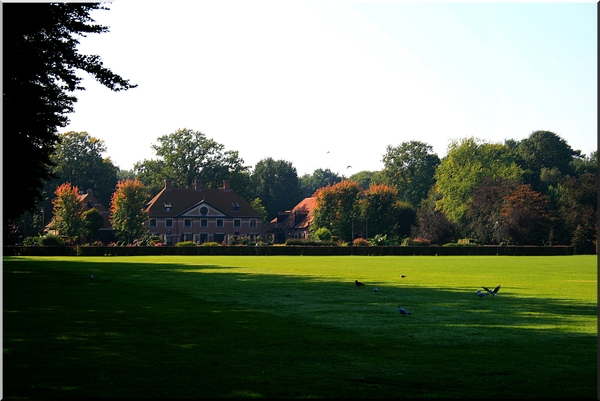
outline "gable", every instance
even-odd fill
[[[204,217],[208,218],[221,217],[226,217],[226,214],[223,213],[215,207],[206,202],[200,202],[199,204],[195,205],[191,208],[180,215],[183,217],[191,217],[200,218]]]

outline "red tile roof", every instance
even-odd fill
[[[251,218],[262,219],[262,215],[254,209],[243,199],[231,189],[223,189],[203,188],[199,189],[191,188],[174,188],[168,189],[170,185],[166,186],[149,202],[146,210],[151,218],[160,217],[176,217],[182,215],[203,203],[230,217]],[[167,212],[166,205],[170,205],[170,212]],[[238,212],[234,209],[239,205]]]

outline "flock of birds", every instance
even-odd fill
[[[476,291],[476,295],[481,298],[482,298],[488,295],[492,295],[493,297],[497,296],[498,292],[502,285],[498,285],[492,290],[484,286],[481,287],[486,291],[484,292],[479,289]],[[400,305],[398,307],[398,311],[402,316],[411,314]],[[366,286],[364,283],[355,280],[355,284],[357,287]],[[374,286],[374,292],[379,292],[378,286]],[[401,278],[405,278],[405,275],[401,275]]]

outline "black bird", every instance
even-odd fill
[[[364,286],[366,285],[356,280],[355,281],[356,286],[361,287],[359,286]]]
[[[378,288],[376,285],[374,288],[374,292],[378,292]]]
[[[491,295],[493,296],[497,296],[497,294],[501,286],[499,284],[493,291],[487,288],[482,286],[482,288],[486,291]]]
[[[90,274],[90,279],[94,279],[94,278],[93,274]]]
[[[405,278],[406,276],[405,275],[401,275],[401,278]]]
[[[485,293],[478,289],[476,293],[477,296],[481,298],[482,298],[488,295],[489,294]]]
[[[405,310],[402,306],[398,306],[398,310],[401,315],[409,315],[410,313]]]

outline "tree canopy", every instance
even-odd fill
[[[69,122],[67,114],[72,112],[75,100],[74,91],[84,89],[81,85],[82,77],[76,74],[78,70],[87,72],[103,85],[113,91],[127,90],[136,86],[104,66],[99,55],[85,55],[78,52],[79,37],[107,32],[109,27],[96,24],[89,14],[94,10],[108,10],[105,3],[70,3],[3,3],[3,141],[4,157],[10,155],[11,169],[19,174],[4,174],[4,186],[11,188],[11,197],[4,197],[3,212],[6,223],[16,219],[26,211],[32,211],[40,198],[45,181],[51,179],[52,154],[59,139],[57,133],[58,127],[65,127]]]
[[[467,138],[451,142],[448,148],[448,154],[441,162],[435,173],[437,191],[443,196],[437,202],[436,206],[439,210],[444,212],[449,219],[455,222],[462,222],[468,209],[468,205],[471,201],[475,189],[487,178],[496,179],[500,178],[521,181],[523,171],[521,167],[517,165],[515,156],[506,145],[485,142],[475,138]]]
[[[175,187],[188,188],[193,188],[196,180],[200,180],[205,188],[221,188],[224,179],[230,180],[232,185],[241,196],[244,192],[243,188],[247,186],[248,168],[240,157],[238,151],[227,151],[224,146],[199,131],[183,128],[169,134],[161,136],[157,139],[158,143],[152,145],[152,149],[155,151],[157,158],[136,163],[134,170],[138,179],[144,183],[150,193],[155,194],[162,189],[165,179],[171,179]]]
[[[429,190],[435,182],[434,175],[437,168],[440,163],[439,157],[433,152],[433,148],[428,144],[418,141],[409,141],[401,143],[398,147],[388,146],[382,160],[384,164],[382,175],[385,182],[397,188],[400,199],[407,201],[416,208],[422,199],[426,198]]]

